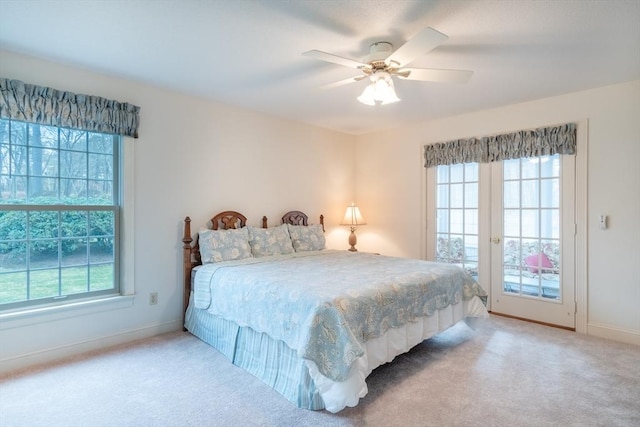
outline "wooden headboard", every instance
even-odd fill
[[[198,236],[195,237],[195,243],[191,231],[191,219],[187,216],[184,220],[184,231],[182,240],[183,244],[183,313],[186,313],[191,291],[192,270],[197,266],[202,264]],[[213,216],[210,220],[208,227],[213,230],[224,229],[234,229],[241,228],[246,226],[246,217],[241,213],[234,211],[224,211]],[[282,223],[308,226],[308,216],[300,211],[288,211],[282,218]],[[267,217],[263,215],[262,222],[262,228],[267,228]],[[320,222],[324,232],[324,216],[320,214]]]
[[[308,216],[304,213],[300,211],[290,211],[282,216],[282,224],[288,224],[302,226],[308,226]],[[324,232],[324,216],[320,214],[320,223]],[[263,217],[263,227],[266,228],[267,226],[267,221],[266,217]]]

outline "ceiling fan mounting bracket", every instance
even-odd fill
[[[392,52],[393,46],[391,43],[383,41],[379,41],[381,42],[376,42],[370,45],[370,52],[371,54],[380,53],[385,53],[389,54]]]
[[[392,53],[393,45],[387,42],[381,41],[382,42],[377,42],[370,45],[370,54],[364,58],[363,62],[370,64],[377,62],[382,62]]]

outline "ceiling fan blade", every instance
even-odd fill
[[[341,86],[347,84],[359,81],[368,76],[364,75],[360,75],[341,80],[336,82],[321,86],[320,88],[323,89],[328,89]]]
[[[427,53],[447,40],[448,36],[435,30],[428,26],[390,55],[385,61],[388,65],[392,61],[398,64],[398,68],[411,62],[418,57]]]
[[[368,65],[358,61],[351,59],[342,57],[317,50],[311,50],[306,52],[302,53],[302,55],[325,61],[352,68],[359,69],[363,68],[368,67]]]
[[[396,74],[401,78],[410,80],[440,82],[457,83],[466,83],[471,77],[474,71],[462,70],[436,69],[408,68],[404,68],[397,71],[401,73],[405,71],[410,71],[410,74],[406,78],[401,74]]]

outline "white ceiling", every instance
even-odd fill
[[[351,134],[360,134],[425,120],[542,98],[640,78],[640,0],[436,0],[430,1],[286,0],[0,0],[0,47],[154,85]],[[463,69],[475,71],[470,81],[464,84],[429,83],[396,79],[396,91],[402,102],[371,108],[356,101],[367,80],[331,89],[317,87],[356,75],[355,70],[301,56],[302,52],[315,49],[359,60],[367,55],[371,42],[389,41],[397,48],[428,25],[449,36],[449,40],[409,65],[413,67]]]

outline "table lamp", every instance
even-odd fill
[[[358,207],[353,203],[347,207],[345,215],[340,225],[346,226],[350,226],[351,230],[350,234],[349,239],[350,248],[347,250],[354,252],[358,250],[355,247],[357,242],[357,238],[355,232],[357,226],[362,225],[367,225],[363,218]]]

